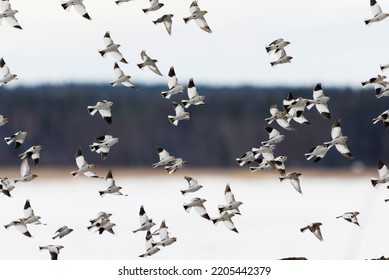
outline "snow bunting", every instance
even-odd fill
[[[145,240],[146,240],[145,244],[146,252],[138,256],[142,258],[154,255],[155,254],[159,251],[160,251],[160,248],[158,246],[154,245],[155,241],[154,242],[153,235],[149,232],[151,231],[147,230]]]
[[[104,232],[106,231],[112,234],[116,234],[115,233],[113,229],[116,225],[116,224],[111,222],[109,219],[105,219],[104,221],[103,219],[98,228],[95,232],[97,232],[98,231],[100,235]]]
[[[32,237],[31,233],[29,231],[25,222],[25,219],[18,219],[20,220],[13,221],[6,225],[3,226],[7,229],[12,226],[15,226],[16,229],[24,235],[28,237]]]
[[[172,102],[172,104],[175,110],[176,115],[175,116],[169,115],[168,116],[169,121],[174,125],[177,126],[180,120],[188,120],[190,119],[190,115],[189,112],[186,112],[183,106],[179,104],[176,102]]]
[[[147,55],[145,50],[142,50],[141,55],[141,57],[143,61],[142,63],[136,65],[141,69],[142,69],[147,66],[148,68],[156,74],[162,76],[162,75],[157,66],[156,67],[156,63],[159,61],[155,59],[152,59]]]
[[[138,229],[134,230],[133,229],[133,233],[135,233],[139,231],[147,231],[151,229],[155,224],[152,220],[153,219],[149,219],[144,209],[144,207],[142,204],[140,207],[139,216],[140,226]]]
[[[302,190],[301,189],[299,177],[301,176],[301,173],[295,172],[290,172],[285,175],[280,177],[279,178],[281,182],[285,180],[289,180],[290,181],[292,185],[295,189],[297,191],[301,194],[302,194]]]
[[[197,3],[198,1],[196,0],[191,3],[190,8],[191,15],[183,18],[184,22],[187,23],[191,20],[195,20],[196,24],[203,30],[209,33],[212,33],[212,31],[209,26],[204,17],[204,15],[208,13],[206,10],[200,10],[200,9]]]
[[[36,165],[39,163],[41,148],[42,150],[42,146],[38,145],[37,146],[33,146],[28,149],[24,152],[18,155],[22,161],[25,158],[31,158],[33,161],[35,166]]]
[[[285,137],[284,135],[281,135],[279,131],[271,127],[268,126],[264,128],[267,132],[269,136],[269,139],[261,142],[262,145],[266,145],[277,144],[281,142]]]
[[[274,160],[274,156],[273,151],[275,150],[276,146],[277,145],[271,144],[272,145],[265,144],[258,148],[253,147],[252,150],[252,152],[254,152],[256,158],[258,158],[260,154],[266,160],[270,162],[270,161]]]
[[[347,136],[343,136],[340,124],[340,119],[339,119],[333,124],[331,132],[332,140],[324,143],[324,145],[335,145],[335,148],[344,156],[349,159],[353,159],[353,157],[349,149],[346,144],[346,142],[348,138]]]
[[[69,0],[71,1],[67,1],[60,4],[63,8],[65,10],[69,11],[70,7],[72,7],[73,6],[78,13],[83,17],[89,20],[91,20],[91,18],[87,12],[85,7],[83,3],[84,0]]]
[[[29,200],[27,199],[24,206],[24,215],[25,219],[24,223],[26,224],[43,225],[47,225],[45,224],[44,224],[40,221],[41,217],[34,214],[34,210],[32,208]]]
[[[316,106],[316,108],[320,114],[324,117],[328,119],[332,118],[331,117],[327,104],[327,103],[330,99],[330,97],[324,95],[324,93],[321,86],[321,83],[318,83],[315,87],[313,91],[313,100],[308,100],[306,104],[307,105],[307,109],[309,110],[314,106]]]
[[[18,11],[12,9],[10,4],[8,0],[1,0],[0,5],[1,10],[0,17],[0,24],[4,18],[12,27],[19,29],[22,29],[20,25],[15,17],[15,14],[19,12]]]
[[[303,232],[309,229],[320,241],[323,241],[323,238],[321,233],[320,226],[323,224],[319,222],[315,222],[310,224],[305,227],[301,228],[300,231]]]
[[[15,149],[19,148],[23,143],[27,135],[27,132],[19,131],[14,134],[14,135],[7,137],[4,138],[4,139],[9,146],[12,142],[15,142]]]
[[[90,230],[94,228],[95,227],[99,228],[101,224],[103,224],[107,222],[107,219],[109,222],[109,220],[112,215],[111,213],[103,212],[99,212],[96,218],[90,220],[91,225],[86,228],[89,230]]]
[[[243,203],[239,201],[236,200],[233,194],[229,185],[228,183],[225,188],[224,194],[225,198],[226,205],[219,205],[218,208],[220,213],[224,212],[225,211],[232,211],[229,213],[240,215],[239,206],[241,206]]]
[[[385,111],[375,118],[373,120],[373,124],[375,124],[380,121],[383,121],[383,124],[385,128],[388,128],[389,126],[389,110],[387,110]]]
[[[178,170],[183,168],[184,167],[189,163],[181,158],[176,158],[176,160],[169,166],[165,166],[165,168],[166,172],[170,175],[174,173]]]
[[[272,51],[276,52],[280,49],[282,49],[289,45],[291,43],[288,41],[283,40],[285,39],[280,38],[275,40],[266,46],[265,47],[267,53],[271,53]]]
[[[75,171],[72,171],[71,174],[74,177],[78,176],[79,174],[83,174],[88,177],[97,178],[102,178],[98,176],[92,171],[92,168],[94,168],[94,164],[88,164],[85,159],[80,148],[78,148],[76,152],[75,158],[76,164],[77,165],[79,169]]]
[[[185,180],[187,181],[189,186],[188,187],[187,189],[180,190],[183,195],[188,194],[186,193],[191,193],[195,192],[199,190],[204,187],[201,185],[199,185],[197,180],[193,178],[188,176],[184,176]]]
[[[155,148],[158,154],[159,158],[159,162],[153,164],[152,167],[155,168],[159,166],[163,166],[176,161],[176,159],[175,157],[170,155],[167,151],[159,146],[156,146]]]
[[[163,23],[169,35],[171,35],[172,23],[172,17],[175,15],[171,14],[166,14],[153,21],[154,24]]]
[[[367,85],[371,84],[374,86],[376,95],[378,95],[382,89],[389,87],[389,82],[384,79],[388,78],[384,75],[378,75],[377,77],[373,77],[368,80],[361,82],[361,84],[364,88]]]
[[[347,212],[341,215],[336,217],[337,218],[342,218],[349,222],[350,222],[359,226],[360,226],[358,221],[357,216],[357,215],[361,214],[357,211],[353,211],[351,212]]]
[[[372,13],[373,14],[373,18],[365,20],[365,24],[368,25],[369,25],[374,22],[378,22],[383,20],[389,16],[389,14],[387,13],[383,13],[381,8],[378,3],[374,0],[370,0],[370,4]]]
[[[97,142],[95,142],[91,145],[89,146],[91,151],[94,152],[101,154],[102,159],[105,160],[107,157],[111,147],[119,141],[119,139],[117,138],[115,138],[111,135],[104,135],[97,138],[96,137]]]
[[[0,115],[0,126],[2,126],[6,124],[7,122],[8,124],[8,118],[6,118],[2,115]]]
[[[152,11],[156,11],[163,7],[164,5],[163,3],[159,3],[159,0],[150,0],[150,7],[143,9],[141,10],[146,14],[147,14]]]
[[[192,78],[191,78],[188,84],[187,94],[188,93],[189,100],[182,100],[182,103],[185,108],[189,108],[190,105],[200,105],[204,104],[205,97],[198,94],[198,92]]]
[[[206,201],[206,199],[195,197],[188,203],[184,203],[183,206],[186,212],[187,210],[188,214],[193,207],[199,215],[203,218],[209,220],[210,220],[210,218],[208,214],[204,205],[204,204]]]
[[[100,196],[102,197],[107,194],[119,195],[128,196],[127,194],[124,194],[119,191],[123,188],[121,187],[116,185],[115,181],[113,178],[112,172],[110,169],[106,177],[106,181],[107,189],[103,191],[99,191]]]
[[[160,241],[158,242],[153,243],[154,246],[161,246],[165,247],[170,245],[176,242],[178,238],[174,237],[170,237],[168,232],[168,228],[166,225],[165,220],[163,220],[159,228],[159,233]]]
[[[3,77],[0,80],[0,86],[9,82],[13,80],[17,80],[18,79],[16,74],[13,74],[11,73],[9,68],[5,62],[3,58],[0,58],[0,69]]]
[[[373,187],[375,187],[380,184],[387,184],[385,183],[389,182],[389,173],[386,165],[382,160],[378,160],[377,162],[377,166],[379,177],[380,178],[376,178],[372,177],[371,180]]]
[[[293,127],[291,127],[289,122],[291,118],[287,113],[284,109],[284,111],[280,111],[277,106],[275,104],[271,106],[270,109],[271,116],[265,119],[265,121],[269,124],[270,124],[275,120],[279,125],[285,129],[290,130],[290,131],[295,130]]]
[[[119,64],[115,62],[114,67],[114,73],[116,77],[116,80],[109,83],[113,86],[117,86],[115,85],[121,84],[129,88],[135,88],[135,87],[130,81],[131,76],[127,75],[125,75],[118,65]]]
[[[51,238],[53,239],[60,238],[60,239],[64,237],[74,231],[72,230],[74,229],[72,229],[67,226],[63,226],[61,227],[55,232],[53,237]]]
[[[237,158],[236,159],[236,160],[240,166],[248,165],[249,164],[256,160],[256,159],[261,155],[250,150],[242,155],[241,157]]]
[[[9,197],[11,197],[11,191],[16,187],[12,185],[10,181],[7,177],[3,177],[5,178],[1,178],[0,183],[0,192]]]
[[[128,63],[124,58],[120,51],[119,50],[120,45],[114,43],[110,36],[110,32],[108,31],[107,31],[104,36],[104,43],[106,47],[105,49],[99,50],[97,51],[99,52],[101,56],[105,58],[108,53],[110,53],[113,57],[115,59],[121,62],[126,64]]]
[[[92,116],[98,111],[104,120],[109,124],[111,124],[112,123],[111,110],[110,108],[113,104],[114,103],[106,100],[102,100],[104,101],[98,101],[96,105],[87,107],[88,111]]]
[[[45,246],[39,246],[39,250],[48,250],[50,254],[51,258],[51,260],[57,260],[60,252],[60,250],[64,248],[62,245],[49,245]]]
[[[184,90],[184,86],[178,84],[178,80],[176,76],[175,71],[173,66],[171,66],[169,70],[167,81],[169,89],[168,91],[162,91],[161,94],[164,97],[168,99],[173,95],[181,93],[183,93]]]
[[[21,178],[14,181],[17,182],[27,182],[31,181],[37,177],[39,176],[31,173],[30,167],[28,162],[28,158],[24,158],[21,163],[20,170]]]
[[[223,211],[218,218],[213,218],[212,221],[216,226],[219,222],[223,222],[225,226],[229,229],[234,232],[239,233],[234,224],[232,220],[232,217],[236,216],[232,213],[227,212],[229,211]]]
[[[293,57],[287,55],[285,50],[283,49],[278,49],[276,52],[277,57],[278,55],[278,60],[271,62],[270,63],[272,67],[276,67],[275,66],[280,64],[291,63],[291,59],[292,61]]]
[[[313,148],[307,153],[305,153],[305,156],[307,160],[309,160],[315,157],[315,158],[314,162],[317,162],[324,158],[328,150],[333,146],[326,144],[323,145],[319,145]]]

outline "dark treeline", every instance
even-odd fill
[[[253,147],[259,147],[261,141],[267,140],[268,136],[264,128],[267,124],[264,119],[270,116],[269,107],[276,103],[282,109],[282,100],[286,98],[289,91],[293,92],[294,97],[312,98],[312,88],[292,88],[214,87],[198,86],[198,92],[206,97],[206,105],[192,106],[188,109],[190,116],[190,121],[180,121],[178,127],[173,126],[166,116],[175,114],[171,102],[187,98],[186,93],[173,97],[169,100],[163,98],[160,93],[166,86],[144,86],[134,90],[121,87],[112,87],[104,85],[55,85],[51,86],[19,87],[14,88],[4,87],[0,88],[0,113],[9,118],[9,123],[0,128],[0,134],[2,138],[9,136],[20,130],[28,132],[25,143],[16,151],[4,141],[0,146],[0,165],[19,165],[18,154],[33,145],[42,145],[41,166],[74,165],[74,155],[77,148],[82,148],[87,161],[99,165],[122,165],[136,167],[149,166],[158,160],[154,147],[158,145],[167,149],[171,154],[184,158],[192,167],[217,167],[238,166],[235,159]],[[389,161],[389,131],[384,129],[382,122],[373,125],[372,119],[389,108],[389,99],[375,97],[373,89],[328,88],[324,87],[325,94],[332,98],[328,103],[332,117],[331,121],[324,118],[314,108],[303,113],[312,125],[304,126],[292,121],[292,125],[297,130],[292,132],[284,130],[274,122],[272,126],[287,136],[279,145],[275,151],[275,156],[284,155],[288,156],[287,166],[322,167],[349,167],[357,162],[366,166],[374,166],[378,158]],[[348,136],[348,145],[355,158],[353,162],[343,157],[333,147],[321,162],[306,161],[304,154],[311,148],[325,141],[331,140],[330,132],[333,122],[340,117],[344,136]],[[109,134],[119,138],[119,142],[113,148],[105,161],[101,160],[99,155],[90,151],[89,146],[98,136]],[[92,117],[87,110],[87,105],[93,105],[104,99],[112,101],[112,125],[108,125],[98,113]]]

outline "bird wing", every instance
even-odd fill
[[[212,31],[209,26],[205,19],[203,18],[205,17],[200,17],[202,18],[197,18],[195,21],[198,26],[203,30],[209,33],[212,33]]]
[[[161,241],[163,241],[169,239],[169,236],[167,228],[163,222],[163,227],[160,227],[159,232],[159,236]]]
[[[319,227],[318,225],[314,230],[313,233],[318,239],[322,241],[323,239],[320,228]]]
[[[27,157],[26,159],[25,157],[22,161],[20,169],[20,173],[22,177],[27,176],[29,173],[30,175],[30,167],[28,161]]]
[[[114,73],[116,77],[116,78],[120,78],[120,77],[124,76],[124,74],[122,70],[120,68],[117,62],[115,62],[114,67]]]
[[[177,84],[178,82],[174,69],[174,67],[172,66],[169,71],[167,79],[167,83],[169,88],[170,89],[174,88]]]
[[[378,166],[378,170],[379,176],[380,178],[384,178],[384,177],[388,176],[388,169],[386,165],[387,164],[384,164],[380,159],[377,164]]]
[[[335,139],[341,136],[342,136],[342,132],[340,124],[340,122],[338,119],[334,124],[332,128],[331,133],[332,139]]]
[[[206,210],[204,206],[194,206],[194,208],[199,215],[201,216],[208,215]]]
[[[158,75],[162,76],[162,74],[159,70],[157,66],[154,64],[150,64],[152,65],[148,65],[149,69]]]
[[[328,108],[326,104],[323,104],[319,103],[321,104],[316,104],[316,107],[320,114],[326,113],[328,114],[330,113]]]
[[[181,105],[177,103],[176,104],[174,107],[175,107],[175,111],[176,115],[177,116],[185,112],[184,107]]]
[[[75,11],[76,9],[78,13],[83,16],[83,15],[87,13],[86,9],[83,3],[80,1],[81,2],[74,5]]]
[[[13,27],[18,26],[19,26],[19,22],[16,20],[15,16],[9,16],[4,19]]]
[[[227,205],[231,204],[231,203],[235,202],[235,198],[231,190],[229,185],[227,184],[226,188],[225,189],[225,200]]]
[[[192,2],[190,6],[190,12],[193,13],[191,14],[196,13],[200,11],[200,9],[197,3],[197,0],[196,0]]]
[[[111,51],[110,53],[113,57],[115,59],[119,61],[122,61],[124,58],[120,51],[118,50],[114,50],[116,51]]]
[[[346,144],[336,144],[335,147],[340,153],[346,157],[351,159],[352,158],[351,153],[349,149]]]
[[[377,15],[382,13],[382,10],[378,3],[375,0],[374,3],[375,1],[374,5],[371,5],[372,14],[375,16],[377,16]]]
[[[103,118],[106,117],[111,117],[111,110],[109,109],[103,109],[99,110],[99,112]]]
[[[166,29],[169,35],[170,33],[171,35],[172,24],[172,20],[170,19],[168,20],[164,20],[163,22]]]
[[[108,46],[113,45],[114,43],[110,36],[110,32],[106,32],[103,39],[105,45]]]
[[[81,168],[86,165],[87,165],[87,163],[83,155],[82,154],[78,156],[77,156],[75,160],[76,160],[76,165],[79,167],[77,168]]]
[[[161,161],[171,156],[170,155],[164,148],[160,153],[159,151],[159,157],[160,161]]]
[[[145,61],[150,60],[150,57],[147,55],[145,50],[142,50],[141,55],[142,60]]]
[[[322,89],[318,89],[320,90],[314,90],[313,93],[313,98],[316,99],[317,99],[324,96],[324,93]]]
[[[55,233],[59,233],[64,231],[68,229],[68,227],[66,226],[62,226],[62,227],[58,229]]]
[[[25,218],[30,218],[28,217],[34,216],[34,212],[30,204],[29,200],[26,200],[24,207],[24,214]]]
[[[276,54],[278,57],[278,59],[280,59],[287,56],[285,49],[281,48],[276,50]]]
[[[191,99],[199,95],[198,94],[195,84],[194,86],[194,83],[191,87],[189,84],[187,91],[189,99]]]
[[[8,10],[11,10],[11,8],[10,4],[8,0],[2,0],[0,3],[0,8],[2,12],[4,12]]]
[[[4,77],[10,74],[10,71],[8,67],[3,58],[1,58],[0,61],[0,67],[3,77]]]
[[[142,226],[149,222],[148,216],[147,215],[143,207],[144,206],[141,206],[139,214],[139,219],[141,227]]]

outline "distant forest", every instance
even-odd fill
[[[46,85],[30,87],[12,87],[4,86],[0,88],[0,113],[9,119],[8,123],[0,128],[0,135],[2,139],[20,130],[28,133],[25,143],[17,150],[3,142],[0,146],[0,166],[17,166],[20,161],[17,155],[33,145],[43,145],[40,166],[75,166],[74,158],[77,147],[81,148],[87,161],[97,166],[118,165],[129,167],[149,167],[159,160],[154,146],[161,146],[173,155],[187,160],[192,167],[239,167],[235,159],[254,147],[259,147],[263,141],[268,139],[268,133],[263,129],[267,124],[264,119],[270,116],[269,107],[276,103],[280,109],[289,92],[293,92],[294,97],[312,98],[313,84],[311,88],[253,87],[219,87],[197,86],[199,93],[205,96],[206,105],[192,106],[188,109],[190,113],[190,120],[180,121],[177,128],[170,123],[167,116],[175,114],[171,101],[180,102],[188,97],[186,93],[174,96],[169,100],[161,97],[161,91],[166,90],[166,85],[154,86],[139,86],[136,90],[118,86],[88,84],[84,85],[63,84],[65,85]],[[306,110],[304,114],[311,124],[307,126],[291,122],[296,131],[286,131],[275,123],[271,125],[287,137],[279,144],[274,152],[275,156],[284,155],[288,156],[287,167],[334,167],[375,166],[378,159],[389,162],[389,131],[384,128],[382,122],[373,125],[372,119],[389,108],[389,97],[376,98],[372,86],[365,89],[337,88],[328,88],[323,84],[324,93],[331,98],[328,104],[333,119],[328,120],[321,116],[316,109]],[[333,123],[337,118],[341,119],[343,134],[349,137],[347,143],[355,159],[351,160],[344,157],[333,148],[329,151],[324,159],[317,163],[306,160],[304,154],[317,145],[332,139],[330,132]],[[106,134],[119,138],[119,142],[113,146],[106,160],[102,160],[99,155],[90,151],[89,146],[96,138]],[[112,101],[112,124],[108,125],[98,113],[94,116],[89,115],[87,105],[93,105],[102,100]]]

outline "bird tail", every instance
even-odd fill
[[[219,205],[218,208],[218,209],[221,214],[224,210],[225,212],[225,206],[223,205]]]
[[[305,228],[301,228],[300,231],[303,232],[309,228],[307,227],[303,227]]]
[[[273,61],[275,62],[270,62],[270,64],[273,68],[274,67],[278,64],[277,61]]]
[[[69,9],[70,5],[69,3],[62,3],[61,5],[65,11],[66,10]]]
[[[378,180],[374,178],[373,179],[372,177],[371,182],[374,188],[375,186],[376,188],[377,183],[378,185]]]
[[[367,26],[368,26],[372,23],[371,22],[370,20],[366,20],[364,21]]]
[[[170,95],[168,91],[164,91],[162,93],[161,91],[161,95],[165,98],[168,99],[170,99],[171,95],[171,93]]]
[[[192,207],[184,203],[183,208],[184,206],[185,211],[189,213],[191,208]]]
[[[42,246],[39,246],[39,250],[41,250],[46,249]]]
[[[95,110],[93,106],[88,106],[88,112],[91,113],[89,114],[93,116],[97,111],[96,108]]]
[[[150,13],[148,12],[150,11],[146,8],[141,10],[146,14]]]
[[[179,191],[183,194],[181,195],[185,195],[187,192],[188,191],[182,190]]]
[[[177,126],[178,125],[178,121],[177,119],[176,121],[174,116],[168,116],[169,121],[174,125]]]
[[[13,141],[14,141],[12,137],[5,137],[4,139],[9,146]]]
[[[189,108],[191,104],[190,104],[188,100],[182,100],[182,104],[186,109]]]
[[[141,63],[136,65],[141,69],[146,66],[145,65],[144,63]]]
[[[71,174],[73,177],[77,177],[79,174],[79,172],[77,171],[72,171]],[[15,182],[16,182],[16,181],[15,180]]]
[[[378,117],[373,119],[373,124],[375,124],[380,121],[380,118]]]
[[[89,145],[91,151],[93,152],[97,150],[99,146],[100,145],[96,145],[92,144],[93,145]]]
[[[187,18],[183,18],[184,21],[187,25],[187,22],[192,18],[188,17],[185,17]]]
[[[104,50],[100,50],[97,52],[99,52],[101,56],[105,58],[107,54],[108,53]]]
[[[103,191],[99,191],[99,195],[102,197],[107,193]]]

